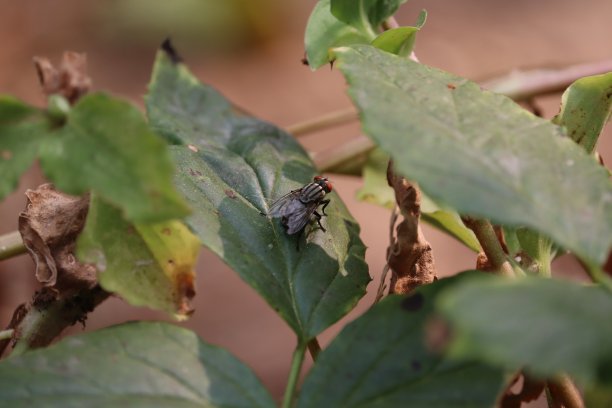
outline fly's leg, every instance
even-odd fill
[[[323,232],[326,232],[326,229],[322,226],[321,221],[322,216],[317,212],[315,211],[314,210],[313,214],[316,218],[316,220],[320,228]],[[329,203],[329,200],[328,201]]]
[[[326,216],[328,215],[325,213],[325,209],[330,202],[331,201],[330,199],[326,199],[321,201],[320,206],[321,204],[323,205],[321,210],[323,215]],[[320,219],[320,216],[319,217]],[[319,224],[320,226],[320,223]]]

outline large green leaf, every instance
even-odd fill
[[[380,149],[376,147],[369,155],[366,163],[363,168],[363,186],[357,193],[357,198],[360,200],[383,206],[389,208],[393,208],[395,204],[395,196],[392,188],[388,185],[386,175],[389,156]],[[480,245],[473,232],[464,225],[459,215],[453,210],[442,208],[422,192],[421,197],[421,211],[422,220],[452,236],[475,252],[481,251]]]
[[[586,384],[601,382],[612,383],[612,327],[610,318],[612,311],[612,294],[599,287],[591,287],[549,279],[527,278],[510,281],[497,278],[489,278],[465,283],[444,293],[439,301],[442,312],[448,317],[456,330],[450,351],[457,356],[476,358],[512,369],[517,369],[524,366],[533,373],[543,376],[553,376],[561,372],[567,372]]]
[[[561,128],[524,110],[506,97],[481,90],[479,86],[467,80],[367,46],[358,45],[336,49],[336,54],[350,87],[348,91],[361,112],[364,131],[392,156],[399,172],[418,183],[429,196],[463,213],[490,218],[500,224],[531,227],[549,236],[559,244],[591,262],[603,263],[612,243],[612,182],[608,179],[607,172],[569,138],[563,137]]]
[[[586,77],[577,80],[565,91],[562,97],[561,111],[554,121],[566,127],[568,135],[577,143],[584,147],[587,152],[593,152],[599,136],[610,115],[612,107],[612,72],[605,74]]]
[[[365,44],[371,41],[373,37],[339,20],[331,14],[330,7],[330,0],[320,0],[315,6],[308,21],[305,31],[305,47],[308,63],[311,69],[316,69],[325,64],[333,60],[329,52],[331,48],[342,45],[359,44]]]
[[[205,245],[218,255],[267,300],[270,305],[281,315],[301,338],[311,338],[347,313],[364,293],[369,277],[364,259],[365,248],[358,236],[359,228],[337,195],[333,192],[326,216],[322,221],[327,232],[309,227],[297,250],[298,237],[286,235],[279,222],[261,215],[272,201],[312,180],[315,170],[306,153],[290,135],[271,125],[252,118],[237,116],[231,111],[230,104],[214,90],[199,83],[182,64],[176,64],[161,51],[157,59],[147,101],[147,108],[151,124],[158,132],[179,145],[172,148],[172,154],[179,169],[176,183],[195,211],[187,222]]]
[[[91,189],[108,201],[120,207],[129,221],[152,222],[182,217],[188,213],[187,207],[171,184],[173,168],[164,142],[150,130],[139,111],[129,104],[102,94],[92,94],[82,98],[72,109],[65,125],[44,142],[40,149],[41,164],[45,172],[58,188],[68,193],[79,195]]]
[[[304,382],[298,402],[298,407],[364,407],[368,406],[451,407],[492,407],[504,386],[504,377],[501,371],[481,364],[458,362],[449,360],[434,352],[426,344],[426,335],[431,327],[435,299],[441,290],[453,286],[462,276],[438,281],[430,285],[423,286],[407,297],[388,297],[345,328],[322,353]]]
[[[38,146],[44,135],[48,133],[48,124],[41,112],[10,96],[0,96],[0,201],[16,188],[20,177],[30,166],[38,154]]]
[[[149,323],[141,322],[122,325],[66,339],[56,345],[7,359],[0,363],[0,405],[8,407],[139,407],[271,407],[275,406],[271,397],[251,370],[225,350],[202,342],[193,332],[164,323]]]
[[[133,225],[124,219],[120,210],[94,196],[91,201],[85,228],[79,238],[78,254],[81,261],[92,263],[96,266],[100,283],[105,290],[115,293],[131,304],[164,311],[180,319],[184,318],[192,312],[190,301],[195,292],[194,284],[195,274],[193,269],[200,246],[199,241],[181,221],[173,220],[151,224],[137,223]]]

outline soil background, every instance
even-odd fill
[[[315,72],[302,64],[304,27],[315,1],[228,0],[237,10],[234,19],[214,18],[213,30],[201,23],[210,20],[215,6],[205,11],[197,2],[186,0],[170,2],[176,15],[164,10],[163,2],[138,0],[97,2],[78,0],[32,1],[0,0],[0,93],[9,93],[34,104],[45,105],[31,61],[33,56],[46,56],[58,62],[63,50],[86,52],[95,90],[103,90],[128,99],[141,107],[157,46],[169,34],[192,71],[204,82],[213,85],[232,101],[261,118],[283,127],[350,106],[341,73],[326,66]],[[413,23],[422,7],[427,9],[430,18],[418,36],[416,51],[422,62],[480,82],[518,69],[549,68],[612,59],[612,2],[608,0],[512,0],[412,0],[404,5],[396,17],[403,26]],[[276,397],[282,396],[295,341],[291,331],[260,297],[209,251],[203,250],[199,260],[195,316],[183,325],[196,331],[204,340],[227,348],[252,368]],[[360,184],[359,178],[331,175],[334,186],[360,224],[372,280],[368,294],[348,316],[319,336],[324,348],[348,321],[360,315],[371,303],[384,262],[388,236],[389,211],[354,199]],[[0,263],[0,326],[5,326],[17,304],[28,301],[36,287],[32,261],[25,255]],[[439,275],[447,276],[475,266],[475,255],[452,239],[426,226],[424,231],[434,250]],[[89,317],[86,327],[76,326],[65,334],[80,333],[135,319],[164,319],[168,317],[145,309],[134,308],[115,298],[104,303]],[[35,165],[21,181],[20,188],[0,205],[0,234],[16,230],[18,214],[25,204],[24,189],[36,187],[44,179]],[[300,139],[310,151],[323,151],[359,135],[360,129],[356,123]],[[553,265],[554,273],[565,278],[581,278],[580,266],[570,257],[563,257]],[[536,100],[547,118],[558,112],[560,94]],[[609,127],[600,140],[599,150],[607,164],[612,162],[612,133]],[[545,406],[541,400],[531,406]]]

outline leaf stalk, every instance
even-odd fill
[[[289,376],[282,404],[282,408],[291,408],[294,400],[299,376],[304,359],[307,346],[307,342],[300,340],[293,354]]]

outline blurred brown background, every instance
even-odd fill
[[[99,2],[78,0],[32,1],[0,0],[0,93],[10,93],[39,106],[44,104],[31,61],[32,56],[46,56],[57,62],[64,50],[87,52],[95,90],[104,90],[129,99],[141,107],[157,45],[169,34],[190,67],[201,80],[216,87],[231,100],[261,118],[285,126],[350,106],[340,72],[324,67],[314,73],[301,64],[304,26],[315,1],[247,0],[175,0],[128,0]],[[608,0],[514,0],[438,0],[434,1],[412,0],[403,6],[397,17],[400,24],[412,24],[421,8],[427,8],[430,17],[417,40],[416,52],[422,62],[476,80],[484,80],[516,69],[563,66],[612,58],[612,3]],[[227,348],[254,369],[275,396],[282,395],[294,343],[292,333],[279,317],[245,284],[215,256],[204,250],[198,265],[198,294],[195,301],[196,314],[183,325],[197,331],[204,340]],[[388,211],[353,199],[361,180],[351,177],[333,176],[334,185],[362,226],[362,238],[368,247],[367,258],[374,281],[355,312],[320,336],[323,347],[349,321],[364,311],[371,303],[384,262],[388,233]],[[32,263],[26,255],[0,263],[0,326],[6,325],[16,305],[29,299],[36,287]],[[474,255],[451,239],[426,226],[426,234],[434,249],[438,271],[443,277],[474,266]],[[131,307],[118,299],[110,299],[89,317],[85,331],[135,319],[167,319],[158,313]],[[0,205],[0,234],[16,230],[18,213],[24,204],[23,190],[37,186],[42,181],[36,167],[23,178],[19,189]],[[359,124],[351,124],[300,139],[309,150],[320,151],[359,135]],[[579,273],[579,265],[567,256],[553,267],[564,278]],[[560,94],[537,100],[547,118],[557,113]],[[609,128],[598,146],[605,160],[612,163],[612,142]],[[75,333],[83,331],[79,325],[69,331]]]

